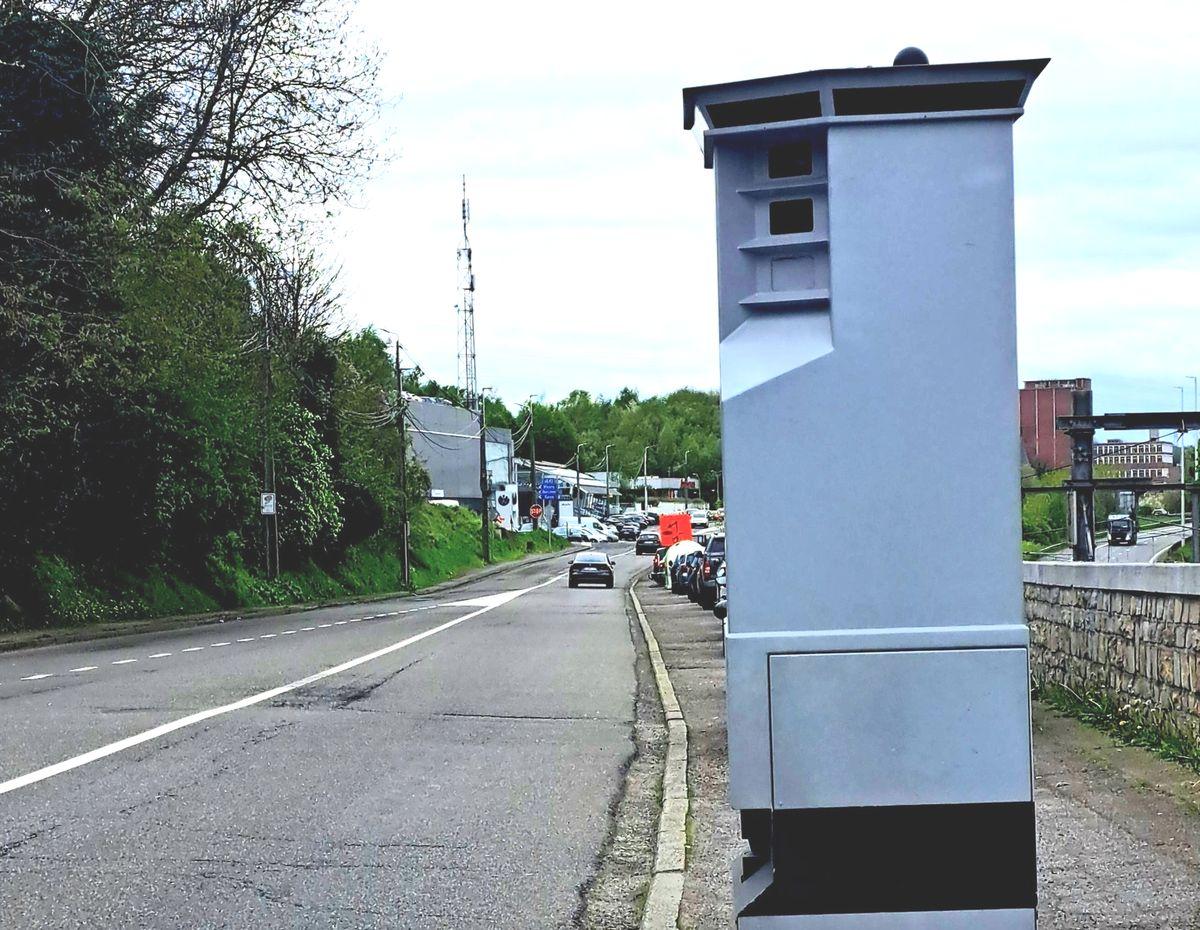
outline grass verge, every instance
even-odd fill
[[[1165,759],[1185,765],[1200,774],[1200,744],[1191,736],[1181,731],[1164,711],[1138,699],[1120,702],[1107,692],[1097,689],[1085,689],[1082,694],[1064,685],[1046,683],[1035,687],[1035,697],[1056,710],[1073,717],[1108,734],[1123,743],[1149,750]]]

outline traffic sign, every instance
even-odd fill
[[[543,477],[540,482],[539,489],[539,497],[543,500],[557,500],[559,495],[559,489],[558,480],[553,477]]]
[[[542,507],[535,503],[530,507],[529,514],[532,519],[537,520],[541,515],[543,511]]]
[[[275,493],[266,492],[260,495],[260,511],[262,515],[276,515],[276,497]]]

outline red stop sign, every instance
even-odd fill
[[[531,518],[535,520],[541,516],[542,512],[542,507],[537,504],[533,504],[530,508],[529,513]]]

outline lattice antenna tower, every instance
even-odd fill
[[[466,190],[465,174],[462,181],[462,243],[457,252],[458,265],[462,295],[457,309],[459,326],[459,352],[458,359],[459,381],[467,407],[472,410],[478,410],[479,400],[476,365],[474,302],[475,284],[472,261],[472,249],[470,244],[468,227],[470,211]]]

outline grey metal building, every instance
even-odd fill
[[[479,424],[477,414],[438,398],[407,396],[407,427],[415,457],[424,465],[430,477],[430,497],[434,499],[453,499],[477,512],[481,512],[479,441]],[[492,487],[515,482],[512,435],[510,429],[487,427],[487,466]]]

